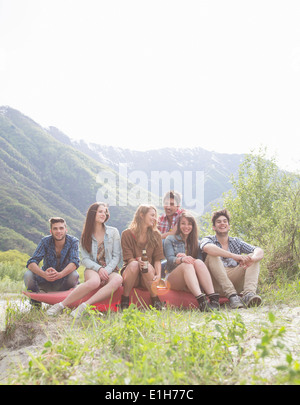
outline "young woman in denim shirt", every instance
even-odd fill
[[[88,305],[103,301],[111,296],[122,284],[122,278],[119,273],[118,265],[121,259],[121,247],[119,231],[115,228],[105,224],[110,215],[106,203],[94,203],[89,207],[86,218],[81,237],[81,247],[82,263],[85,267],[84,277],[85,281],[74,290],[60,303],[56,304],[47,311],[47,314],[54,316],[62,312],[65,307],[84,297],[92,291],[98,289],[91,297],[71,312],[72,317],[80,317]]]
[[[164,253],[167,260],[167,280],[172,290],[185,290],[190,292],[196,297],[201,311],[206,311],[219,309],[219,295],[215,293],[211,277],[207,267],[201,259],[201,252],[199,248],[197,224],[193,216],[187,212],[183,212],[179,219],[176,233],[167,237],[164,244]],[[206,294],[210,300],[207,300]],[[202,290],[206,293],[205,295]]]

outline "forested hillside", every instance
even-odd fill
[[[204,171],[205,190],[203,192],[204,205],[220,198],[223,192],[230,188],[229,175],[237,171],[242,155],[231,155],[213,154],[202,149],[188,150],[164,150],[144,152],[132,151],[98,145],[89,146],[82,141],[78,144],[53,127],[45,129],[31,119],[20,112],[9,107],[0,107],[0,168],[1,172],[0,189],[1,195],[0,218],[0,251],[16,248],[27,253],[32,251],[41,237],[49,232],[48,218],[55,215],[63,216],[67,221],[69,233],[80,236],[87,207],[99,198],[98,190],[102,188],[117,199],[117,204],[110,204],[111,218],[109,224],[115,226],[121,231],[126,228],[134,213],[136,206],[130,202],[137,183],[130,181],[130,173],[142,170],[148,181],[137,195],[142,193],[145,200],[153,201],[148,197],[152,191],[151,172],[160,170],[178,174],[184,178],[184,173],[194,174],[198,171]],[[122,182],[118,166],[125,163],[131,172],[126,174]],[[195,188],[200,186],[193,180],[189,189],[191,196],[195,194]],[[99,173],[109,173],[114,181],[105,180]],[[130,197],[130,191],[134,191]]]
[[[15,248],[25,252],[32,252],[33,248],[43,235],[49,233],[49,225],[47,221],[51,216],[63,216],[67,221],[69,233],[80,236],[86,210],[96,199],[97,191],[101,185],[96,179],[97,174],[102,170],[108,171],[112,170],[71,147],[64,145],[56,140],[36,123],[16,110],[2,107],[0,113],[0,168],[1,172],[0,185],[1,200],[0,209],[0,251]],[[121,228],[125,228],[134,211],[133,207],[111,208],[111,217],[110,224]],[[107,183],[106,188],[111,187]]]

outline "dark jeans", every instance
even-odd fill
[[[79,275],[76,270],[61,279],[51,282],[47,281],[43,278],[37,275],[29,270],[27,270],[24,276],[24,282],[27,290],[38,293],[41,289],[45,292],[49,292],[62,291],[68,290],[75,287],[79,282]]]

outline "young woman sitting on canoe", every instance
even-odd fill
[[[175,235],[170,235],[165,239],[164,248],[164,253],[167,260],[167,264],[166,271],[168,272],[166,279],[169,284],[171,289],[179,291],[184,290],[192,293],[197,300],[201,311],[206,311],[219,309],[219,295],[215,293],[211,277],[207,267],[201,259],[201,252],[199,248],[197,224],[193,216],[187,212],[183,212],[179,219]],[[209,298],[208,302],[206,295],[202,292],[202,288]]]
[[[65,307],[85,297],[95,289],[95,293],[71,312],[72,317],[80,317],[84,312],[87,306],[100,302],[110,297],[122,284],[122,278],[119,273],[118,265],[121,259],[121,249],[120,236],[119,232],[116,228],[105,225],[110,216],[107,204],[98,202],[91,205],[88,210],[81,238],[81,245],[82,265],[85,266],[84,278],[84,282],[76,287],[63,301],[52,306],[47,312],[48,315],[55,316],[62,312]]]
[[[123,278],[123,293],[120,306],[122,310],[129,306],[129,296],[133,287],[141,287],[147,289],[150,294],[153,306],[157,309],[161,309],[162,305],[151,284],[158,283],[161,277],[161,260],[164,259],[161,234],[157,229],[157,211],[155,207],[151,205],[140,205],[136,211],[133,220],[128,229],[124,230],[121,237],[121,243],[123,254],[123,260],[124,264],[121,270]],[[147,264],[144,270],[144,261],[142,261],[143,250],[146,250],[147,258]]]

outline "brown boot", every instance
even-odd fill
[[[163,306],[160,300],[156,295],[155,297],[151,297],[152,305],[155,309],[160,310],[162,310]]]
[[[206,295],[202,293],[198,296],[196,298],[198,302],[200,311],[203,312],[207,312],[212,311],[215,309],[211,306],[210,302],[207,301]]]
[[[120,310],[123,311],[123,310],[128,308],[129,306],[129,296],[126,296],[122,295],[121,298],[120,306]]]
[[[211,293],[213,294],[209,294],[208,297],[210,301],[211,306],[216,310],[220,310],[219,295],[218,293]]]

